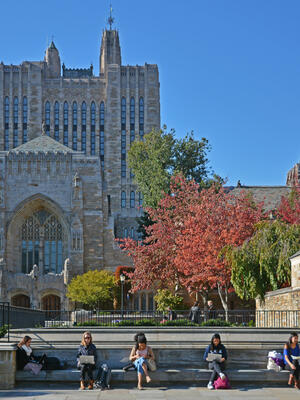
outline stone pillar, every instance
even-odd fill
[[[0,389],[2,390],[13,389],[15,385],[16,365],[16,348],[15,344],[7,343],[0,343]]]

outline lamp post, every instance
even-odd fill
[[[123,290],[124,292],[125,275],[121,274],[120,274],[121,290],[121,315],[123,320],[124,306],[124,295]]]

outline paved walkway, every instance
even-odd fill
[[[0,391],[0,399],[21,400],[80,400],[84,399],[91,400],[153,400],[159,399],[168,400],[194,400],[198,399],[217,400],[292,400],[300,400],[300,391],[292,388],[275,387],[263,388],[257,388],[256,386],[236,387],[230,390],[210,391],[203,387],[191,386],[148,387],[141,391],[139,391],[131,386],[118,388],[107,391],[78,391],[77,386],[68,384],[68,391],[64,387],[53,384],[46,385],[36,385],[32,388],[25,386],[19,387],[10,391]]]

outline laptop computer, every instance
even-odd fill
[[[95,364],[94,356],[92,355],[81,355],[79,358],[80,364]]]
[[[209,363],[210,362],[217,360],[215,361],[220,361],[222,357],[221,354],[212,353],[208,353],[207,359]]]

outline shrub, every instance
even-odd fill
[[[229,322],[221,319],[211,319],[201,323],[200,325],[203,326],[231,326],[233,325]]]
[[[8,331],[8,325],[4,324],[6,325],[4,325],[1,327],[0,328],[0,338],[4,337]]]

